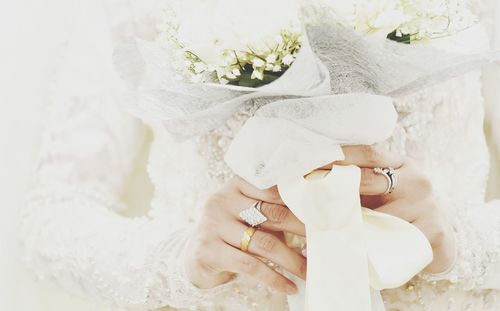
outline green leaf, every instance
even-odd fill
[[[411,42],[411,35],[409,34],[403,34],[400,36],[397,35],[398,31],[396,30],[395,30],[387,35],[387,39],[397,42],[406,44],[410,44]]]
[[[254,79],[251,78],[253,70],[253,68],[246,68],[246,71],[241,72],[241,75],[236,79],[230,80],[228,84],[233,85],[245,87],[257,88],[271,83],[278,79],[284,72],[280,72],[264,71],[264,80]]]

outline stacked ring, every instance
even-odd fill
[[[375,168],[374,171],[375,174],[383,175],[387,180],[388,184],[387,188],[383,195],[390,194],[394,191],[397,186],[398,182],[397,176],[394,168],[389,167],[387,168]]]
[[[244,232],[242,237],[240,247],[241,251],[246,252],[248,252],[248,250],[251,240],[253,236],[257,230],[255,227],[249,226]]]

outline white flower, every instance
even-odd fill
[[[341,22],[348,26],[353,28],[360,32],[378,35],[385,39],[386,36],[396,30],[396,36],[411,35],[411,41],[417,40],[428,39],[445,35],[451,35],[470,26],[477,21],[468,8],[468,0],[354,0],[345,0],[339,1],[327,0]]]
[[[232,71],[232,74],[237,77],[238,76],[242,75],[241,74],[240,70],[236,68],[235,67]]]
[[[264,76],[262,72],[258,70],[255,70],[252,72],[251,79],[254,79],[263,80]]]
[[[253,59],[252,63],[255,68],[263,67],[266,63],[261,59],[256,57],[256,58]]]
[[[274,54],[270,54],[266,59],[266,62],[269,64],[273,64],[275,63],[277,59],[277,55],[273,53]]]
[[[295,58],[293,55],[289,54],[285,56],[282,61],[284,65],[290,66],[288,65],[290,65],[294,62]]]
[[[220,65],[223,61],[222,50],[245,50],[250,48],[257,53],[262,50],[266,50],[271,46],[275,46],[277,37],[284,30],[294,31],[300,29],[297,4],[292,0],[206,0],[202,1],[196,0],[183,0],[181,4],[177,4],[179,13],[178,19],[180,22],[178,30],[178,39],[185,49],[196,55],[207,64]]]

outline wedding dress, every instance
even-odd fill
[[[84,25],[86,29],[94,27],[95,37],[79,36],[80,27],[76,27],[67,45],[52,87],[52,103],[48,109],[47,129],[44,135],[35,187],[23,212],[22,236],[26,260],[40,278],[51,280],[67,290],[81,294],[98,303],[102,303],[114,309],[147,310],[169,306],[184,310],[287,310],[286,297],[271,291],[247,278],[241,276],[229,283],[210,290],[201,290],[191,285],[185,274],[183,263],[186,245],[200,208],[208,197],[233,175],[223,160],[225,151],[240,127],[265,101],[254,100],[243,106],[223,125],[203,135],[180,142],[174,139],[159,121],[141,121],[126,113],[117,98],[111,59],[111,47],[97,25]],[[384,291],[383,298],[388,310],[499,310],[500,303],[500,202],[485,203],[484,199],[489,168],[488,152],[483,129],[484,114],[480,72],[473,72],[442,82],[410,95],[395,98],[395,107],[399,115],[398,125],[391,139],[381,144],[393,151],[402,153],[419,161],[421,169],[433,180],[436,194],[455,225],[459,249],[456,262],[450,270],[438,275],[419,275],[402,288]],[[147,216],[131,218],[122,215],[129,208],[123,199],[123,193],[139,152],[149,143],[148,173],[155,190]],[[152,143],[147,139],[149,130],[153,133]]]

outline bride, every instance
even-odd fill
[[[285,244],[283,232],[306,236],[305,226],[285,205],[276,187],[261,190],[234,174],[223,160],[225,152],[241,126],[266,102],[258,99],[248,101],[223,123],[197,136],[179,141],[158,119],[140,119],[126,112],[117,95],[120,90],[112,63],[113,49],[111,41],[130,31],[129,26],[116,27],[113,33],[102,33],[105,16],[99,15],[92,24],[81,14],[70,34],[54,84],[35,185],[23,214],[22,235],[26,261],[39,277],[52,280],[64,288],[116,309],[148,310],[168,306],[183,310],[287,310],[286,295],[296,295],[298,290],[295,279],[307,279],[307,245],[298,252]],[[389,140],[373,146],[343,146],[345,160],[327,165],[355,165],[362,169],[360,193],[363,206],[398,217],[416,226],[427,238],[432,246],[434,259],[423,271],[401,288],[382,291],[384,303],[388,310],[497,310],[500,306],[500,202],[484,202],[489,165],[488,151],[483,132],[484,117],[481,73],[473,71],[411,93],[394,97],[394,106],[399,115],[397,127]],[[130,195],[145,189],[134,182],[143,150],[148,148],[147,171],[154,190],[149,206],[138,208],[147,211],[146,215],[130,217],[133,199]],[[257,204],[263,220],[257,230],[251,230],[239,214]],[[399,183],[387,194],[387,175],[378,173],[376,168],[395,168]],[[90,12],[91,4],[79,4],[79,12]]]

